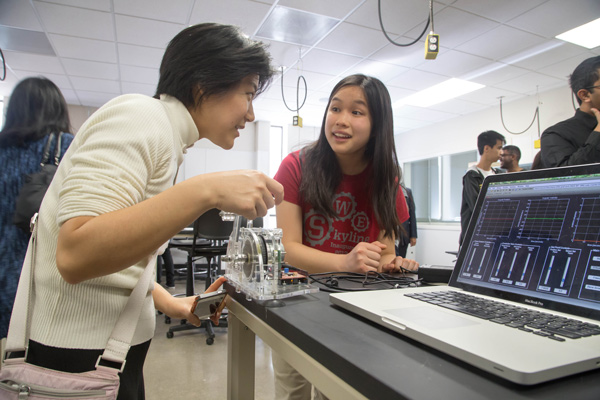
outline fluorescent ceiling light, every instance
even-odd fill
[[[455,78],[452,78],[448,80],[411,95],[396,102],[393,106],[411,105],[421,107],[426,107],[440,103],[485,87],[485,85],[480,84]]]
[[[590,49],[600,46],[600,35],[597,33],[600,32],[600,18],[556,36],[556,38]]]

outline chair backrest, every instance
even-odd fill
[[[219,214],[221,210],[215,209],[211,209],[200,216],[194,223],[194,236],[200,238],[211,240],[227,240],[232,232],[233,226],[233,221],[223,221]]]

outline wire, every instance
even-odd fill
[[[299,112],[299,111],[304,105],[307,98],[307,86],[305,78],[301,75],[298,78],[296,88],[296,103],[297,107],[296,109],[292,109],[288,106],[286,102],[284,93],[283,76],[284,75],[283,70],[283,65],[281,68],[282,72],[281,81],[281,89],[283,102],[287,109],[293,112]],[[301,105],[299,105],[299,93],[300,81],[301,79],[304,83],[304,99]]]
[[[6,77],[6,65],[4,56],[2,51],[0,48],[0,57],[2,60],[2,67],[3,73],[1,79],[0,77],[0,81],[4,81]]]
[[[513,132],[509,130],[505,124],[503,116],[503,112],[502,101],[503,96],[499,96],[500,104],[500,115],[502,124],[505,130],[510,133],[515,135],[519,135],[529,130],[535,121],[538,120],[538,137],[540,136],[539,117],[539,106],[536,107],[536,111],[535,111],[533,119],[529,126],[524,130],[520,132]]]
[[[371,271],[364,274],[351,272],[334,273],[330,272],[310,274],[308,276],[311,281],[321,285],[322,290],[330,292],[361,291],[397,288],[403,288],[420,285],[421,280],[406,276],[396,277],[388,274]],[[408,271],[404,270],[403,273]]]
[[[394,41],[388,35],[384,27],[382,19],[381,6],[381,0],[378,0],[378,15],[381,29],[383,33],[388,40],[388,41],[397,46],[403,47],[407,47],[412,45],[418,42],[425,34],[428,28],[430,23],[432,28],[431,30],[433,33],[433,1],[431,0],[429,2],[429,14],[427,22],[424,29],[418,37],[413,41],[409,43],[405,44],[398,43]]]

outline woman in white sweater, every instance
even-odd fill
[[[251,101],[270,84],[273,73],[269,55],[262,44],[250,40],[234,27],[216,24],[201,24],[184,29],[169,44],[162,60],[158,86],[154,98],[141,95],[123,95],[105,104],[84,123],[63,159],[41,207],[39,220],[35,272],[35,296],[27,361],[44,367],[72,372],[92,370],[108,339],[111,331],[150,257],[154,257],[158,248],[207,210],[215,208],[240,214],[250,219],[265,215],[268,209],[281,202],[284,190],[280,184],[256,171],[238,171],[198,175],[173,186],[177,171],[186,150],[200,139],[207,139],[225,149],[230,149],[246,123],[255,120]],[[156,283],[145,303],[121,378],[120,399],[144,399],[142,367],[155,327],[155,307],[167,315],[199,324],[198,318],[190,312],[192,298],[175,298]]]

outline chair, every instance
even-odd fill
[[[205,284],[205,288],[208,288],[220,272],[220,260],[213,264],[213,259],[226,254],[227,246],[226,241],[229,237],[233,228],[233,221],[222,221],[218,209],[211,209],[203,214],[194,222],[193,229],[193,236],[191,241],[181,241],[173,246],[188,252],[186,278],[186,291],[185,296],[192,296],[196,294],[195,287],[195,261],[199,258],[206,258],[207,262]],[[170,327],[167,333],[167,338],[172,338],[175,332],[179,331],[204,328],[208,336],[205,342],[210,346],[214,341],[214,331],[212,322],[208,320],[202,322],[201,326],[197,327],[182,320],[182,325]],[[226,325],[225,320],[218,326]]]

